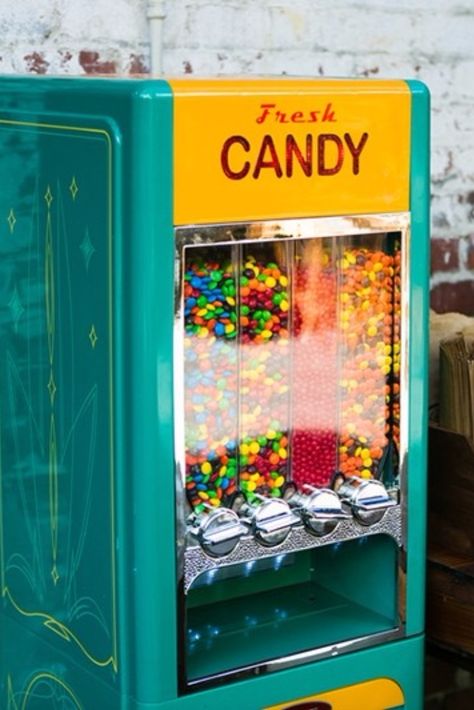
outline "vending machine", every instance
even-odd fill
[[[1,707],[10,710],[359,710],[422,709],[426,467],[425,460],[427,354],[429,149],[427,89],[416,81],[295,79],[9,78],[1,79],[0,110],[0,641]]]

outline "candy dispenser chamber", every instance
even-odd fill
[[[404,542],[403,493],[406,476],[399,417],[404,396],[402,339],[406,306],[401,301],[409,228],[408,215],[253,223],[179,229],[177,233],[177,313],[175,331],[176,352],[183,355],[177,364],[176,401],[182,405],[184,426],[175,443],[182,496],[177,512],[185,517],[187,532],[183,552],[182,622],[184,687],[216,682],[223,677],[276,667],[300,654],[324,656],[332,649],[379,643],[379,635],[398,636],[403,626],[399,601],[403,596],[403,574],[398,571]],[[265,598],[277,588],[279,602],[271,614],[265,608]],[[284,648],[269,640],[269,627],[278,636],[284,629]],[[361,578],[357,590],[352,589],[350,578],[356,572]],[[369,571],[385,568],[383,584]],[[343,598],[343,622],[335,611]],[[376,585],[386,589],[384,594],[373,594]]]

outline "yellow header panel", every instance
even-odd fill
[[[391,679],[376,679],[314,696],[307,697],[269,707],[263,710],[383,710],[387,710],[403,705],[404,698],[401,688]]]
[[[251,79],[170,80],[174,96],[174,220],[177,225],[248,220],[404,211],[409,207],[410,93],[404,81],[353,80],[305,80],[288,78],[271,80]]]

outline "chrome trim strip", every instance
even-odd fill
[[[214,558],[207,555],[194,538],[188,538],[188,545],[185,551],[184,566],[184,594],[188,593],[194,581],[202,574],[211,570],[251,561],[315,548],[336,543],[379,534],[385,534],[393,538],[399,547],[403,545],[403,535],[401,509],[399,505],[387,509],[381,521],[371,526],[365,526],[361,524],[354,518],[340,520],[335,530],[322,537],[316,537],[306,530],[302,524],[292,528],[287,538],[281,544],[270,548],[262,545],[251,535],[242,536],[238,544],[230,554],[224,557]]]
[[[404,626],[400,626],[390,630],[329,645],[315,649],[293,654],[279,659],[275,659],[252,665],[245,666],[211,676],[190,681],[186,684],[188,689],[194,689],[239,679],[253,675],[261,675],[265,673],[286,669],[299,665],[352,652],[376,645],[404,638],[405,634]]]

